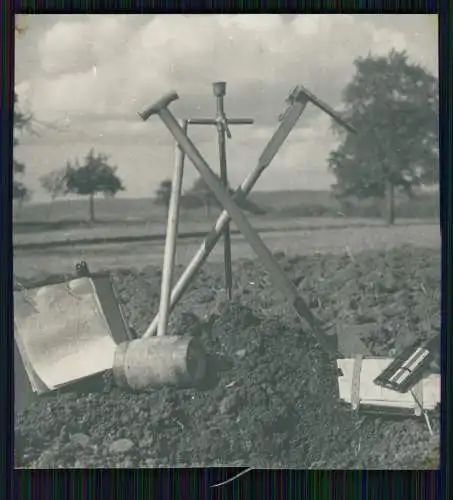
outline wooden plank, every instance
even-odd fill
[[[351,387],[351,405],[353,410],[358,410],[360,403],[360,379],[362,368],[362,361],[363,357],[360,353],[354,359]]]
[[[95,290],[96,297],[99,301],[101,307],[108,324],[111,336],[112,336],[116,344],[132,340],[134,340],[135,336],[130,330],[125,319],[122,308],[118,301],[114,291],[108,274],[103,275],[93,275],[91,277]]]
[[[421,416],[423,412],[423,380],[420,380],[412,389],[413,393],[415,406],[414,411],[416,416]]]

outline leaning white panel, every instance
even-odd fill
[[[50,285],[14,293],[14,309],[15,339],[32,385],[36,393],[44,392],[37,385],[36,376],[51,390],[112,368],[116,344],[111,335],[108,324],[98,300],[93,282],[90,278],[79,278],[66,283]]]

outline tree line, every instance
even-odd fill
[[[439,183],[438,100],[438,79],[421,66],[409,61],[407,52],[392,50],[385,56],[368,55],[354,60],[354,75],[342,92],[343,118],[356,128],[357,134],[348,133],[333,121],[332,127],[339,140],[339,145],[328,155],[327,166],[337,181],[331,187],[332,195],[345,207],[353,199],[374,199],[384,207],[383,213],[389,225],[395,222],[395,197],[398,192],[410,198],[416,197],[416,187],[433,185]],[[96,154],[91,149],[81,165],[78,160],[66,164],[65,168],[47,174],[40,179],[41,185],[50,195],[52,201],[58,197],[72,193],[89,197],[90,219],[94,221],[94,198],[98,192],[110,197],[125,189],[116,172],[116,167],[109,165],[107,155]],[[190,189],[183,195],[182,204],[185,208],[205,207],[207,214],[218,204],[202,178],[198,178]],[[14,160],[13,198],[26,201],[30,194],[23,181],[25,165]],[[15,94],[14,99],[14,145],[18,144],[20,133],[30,129],[32,117],[21,112]],[[155,194],[155,203],[168,206],[171,192],[171,180],[167,179],[160,184]],[[242,208],[254,213],[263,213],[262,209],[249,200],[241,200]]]
[[[204,207],[206,216],[210,217],[213,208],[223,208],[209,188],[202,177],[198,177],[193,184],[191,188],[182,195],[180,203],[183,208],[190,209]],[[169,178],[160,183],[155,195],[155,203],[168,207],[171,195],[172,182]],[[240,208],[250,213],[257,215],[262,215],[267,212],[256,204],[251,200],[244,198],[239,198],[236,202]],[[235,191],[230,187],[227,188],[231,197]]]

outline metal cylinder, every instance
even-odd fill
[[[214,82],[213,85],[213,91],[215,96],[218,97],[224,96],[226,93],[226,82]]]
[[[204,378],[206,367],[206,353],[201,343],[196,338],[181,336],[161,336],[163,337],[143,338],[119,344],[115,353],[113,373],[116,384],[120,387],[138,391],[167,386],[190,387]]]

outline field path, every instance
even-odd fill
[[[39,230],[23,233],[16,230],[13,235],[14,245],[26,247],[27,245],[48,246],[61,242],[62,243],[74,242],[74,244],[83,244],[83,240],[92,244],[102,244],[103,241],[89,242],[94,239],[114,240],[118,238],[124,240],[129,239],[149,237],[149,241],[163,239],[166,231],[166,223],[159,222],[143,223],[136,223],[132,222],[128,224],[118,224],[100,223],[92,227],[79,227],[63,230]],[[284,231],[330,229],[353,227],[380,227],[385,226],[380,219],[318,217],[302,218],[287,217],[282,219],[264,216],[249,216],[248,218],[251,224],[260,231]],[[187,237],[191,234],[207,233],[215,223],[216,217],[211,220],[189,221],[182,219],[179,225],[179,232]],[[437,224],[435,220],[407,219],[398,219],[395,226],[424,225]],[[233,222],[231,229],[237,232]]]
[[[429,248],[440,248],[441,242],[439,225],[431,224],[420,224],[418,225],[400,225],[393,227],[355,227],[328,229],[304,229],[267,233],[262,233],[262,239],[272,252],[282,251],[290,255],[303,255],[317,253],[344,253],[349,251],[354,253],[369,249],[386,249],[406,244]],[[76,262],[86,260],[91,271],[119,268],[142,267],[149,265],[162,265],[164,241],[155,242],[106,244],[85,246],[81,245],[64,247],[29,250],[14,250],[14,272],[17,277],[28,278],[41,278],[48,274],[73,273]],[[192,258],[199,246],[201,239],[184,239],[178,244],[176,264],[186,265]],[[241,235],[232,235],[232,259],[254,258],[255,254]],[[223,248],[218,244],[209,257],[209,261],[221,261],[223,257]]]

